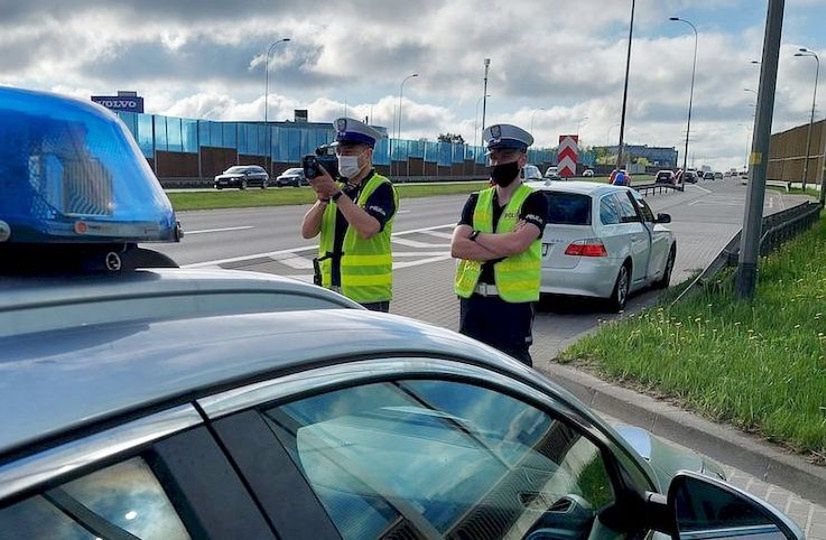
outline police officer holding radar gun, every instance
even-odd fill
[[[527,131],[512,125],[501,124],[488,127],[483,134],[490,162],[490,177],[492,186],[470,196],[465,205],[459,223],[452,234],[451,255],[459,260],[455,280],[455,292],[460,298],[460,332],[496,348],[531,366],[532,362],[529,350],[532,340],[532,328],[535,302],[539,300],[541,269],[541,236],[548,218],[548,209],[545,197],[522,183],[521,172],[527,161],[527,149],[533,142],[533,138]]]
[[[392,266],[391,237],[393,218],[398,207],[398,194],[389,179],[376,173],[371,162],[376,141],[383,135],[372,127],[351,118],[339,118],[333,124],[336,131],[335,148],[338,172],[336,180],[332,177],[315,156],[305,156],[303,163],[305,175],[317,195],[317,200],[305,215],[301,227],[302,236],[308,239],[320,234],[318,257],[314,261],[316,284],[339,292],[370,310],[387,312],[392,295]]]

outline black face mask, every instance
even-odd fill
[[[490,179],[496,184],[502,187],[507,187],[519,176],[520,170],[518,161],[510,162],[509,163],[501,164],[490,167]]]

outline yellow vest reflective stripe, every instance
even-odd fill
[[[344,236],[340,270],[342,294],[353,300],[362,303],[389,301],[392,296],[392,264],[391,241],[393,218],[391,217],[382,230],[369,239],[362,239],[353,227],[348,225]],[[332,254],[334,245],[337,205],[331,202],[325,210],[322,219],[319,247],[319,254],[322,286],[330,288],[332,281]],[[395,207],[398,211],[399,200],[398,194],[386,177],[374,174],[363,187],[358,199],[358,205],[363,209],[372,194],[382,183],[389,183],[393,191]]]
[[[541,276],[541,243],[537,238],[525,251],[494,264],[494,273],[495,283],[499,296],[505,301],[514,303],[538,301]],[[514,230],[519,220],[519,216],[523,203],[534,190],[523,184],[515,191],[497,223],[496,233],[506,233]],[[472,295],[480,277],[482,265],[480,261],[461,260],[457,267],[454,290],[458,296],[468,298]],[[492,222],[494,187],[480,191],[473,214],[473,229],[485,233],[494,233]]]

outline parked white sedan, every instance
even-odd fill
[[[639,193],[630,188],[587,182],[528,182],[529,186],[546,194],[549,206],[549,220],[542,238],[542,293],[607,298],[612,310],[623,310],[630,293],[648,286],[668,287],[676,255],[676,241],[672,232],[661,224],[669,223],[671,219],[667,213],[655,215]]]

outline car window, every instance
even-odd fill
[[[600,220],[603,225],[620,224],[620,211],[613,195],[603,196],[600,202]]]
[[[174,540],[191,538],[153,472],[141,458],[133,458],[48,490],[0,510],[0,538],[57,538],[64,539],[129,538]]]
[[[638,206],[643,219],[643,221],[651,223],[655,222],[655,217],[653,212],[649,206],[642,197],[636,196],[635,195],[634,200]]]
[[[598,448],[574,428],[525,403],[494,390],[452,381],[403,380],[349,388],[311,397],[263,411],[266,418],[345,539],[442,537],[455,538],[522,538],[539,528],[562,530],[559,537],[587,538],[598,514],[615,500],[613,486]]]
[[[549,213],[548,218],[548,224],[581,225],[591,225],[591,198],[586,195],[570,193],[543,191],[548,202]]]
[[[611,196],[615,199],[620,217],[620,222],[625,223],[636,222],[640,221],[637,211],[630,199],[628,193],[616,193]]]

